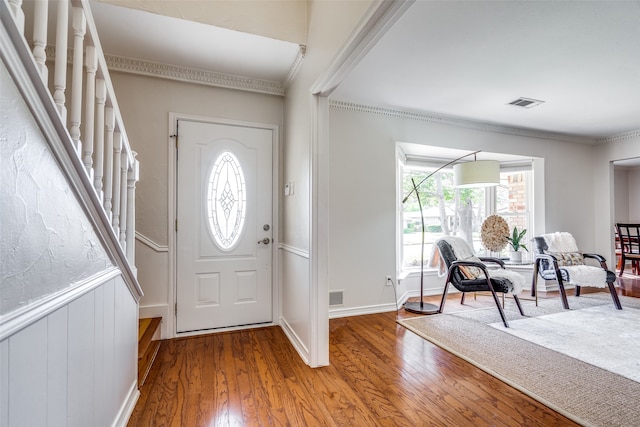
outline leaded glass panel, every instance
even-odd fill
[[[230,250],[236,245],[242,235],[246,212],[246,189],[245,178],[240,163],[233,153],[225,150],[215,161],[210,175],[207,196],[207,213],[210,231],[215,242],[223,250]]]

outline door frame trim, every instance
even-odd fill
[[[280,178],[280,134],[278,125],[229,119],[172,112],[169,112],[169,127],[167,136],[168,164],[168,227],[169,289],[167,297],[169,309],[167,321],[167,331],[170,338],[182,337],[253,328],[253,326],[245,326],[213,329],[208,331],[177,332],[177,325],[175,309],[177,298],[177,263],[175,223],[177,216],[177,162],[175,138],[177,122],[181,120],[215,124],[263,129],[272,131],[272,216],[273,244],[271,245],[272,255],[272,319],[270,323],[260,323],[259,327],[277,325],[281,310],[280,301],[279,261],[277,248],[280,240],[280,219],[279,215],[280,197]]]

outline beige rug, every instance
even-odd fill
[[[454,304],[443,314],[406,319],[397,322],[415,333],[478,367],[578,423],[587,426],[636,426],[640,424],[640,383],[612,372],[518,337],[489,325],[501,321],[495,306],[478,309],[455,312]],[[580,298],[568,297],[572,311],[613,304],[608,293],[584,294]],[[531,301],[522,301],[524,310],[528,317],[542,316],[563,311],[559,299],[541,299],[538,307]],[[521,318],[512,300],[507,300],[505,312],[511,323]],[[620,297],[623,307],[640,309],[640,298]],[[610,328],[609,334],[624,334],[626,331]],[[640,328],[639,324],[628,324],[629,330]]]

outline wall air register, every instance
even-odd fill
[[[517,107],[526,108],[532,108],[543,103],[544,103],[544,101],[521,97],[509,103],[508,105],[512,105]]]

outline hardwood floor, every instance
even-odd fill
[[[552,426],[573,426],[573,422],[477,368],[428,342],[395,323],[395,312],[330,320],[330,366],[313,369],[303,363],[279,327],[272,327],[163,341],[155,363],[141,391],[141,396],[130,419],[129,426],[253,426],[276,425],[305,426]],[[640,278],[626,275],[620,281],[620,294],[640,297]],[[494,304],[490,296],[481,296],[476,300]],[[411,315],[400,309],[399,316]],[[447,305],[454,303],[455,294]]]

